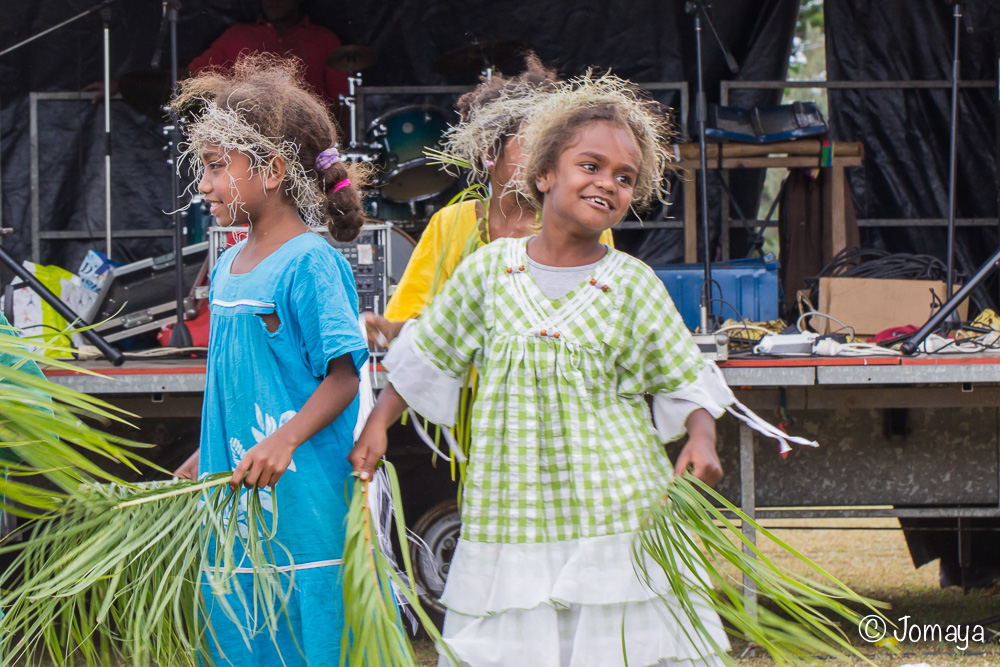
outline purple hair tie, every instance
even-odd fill
[[[324,172],[334,164],[340,161],[340,156],[338,151],[335,147],[331,147],[320,152],[316,159],[315,165],[317,170],[321,172]]]
[[[352,184],[350,179],[344,179],[336,184],[335,186],[328,191],[328,195],[332,195],[340,190],[349,186]]]

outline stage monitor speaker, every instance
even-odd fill
[[[117,341],[176,322],[174,252],[159,257],[145,259],[134,263],[110,269],[97,298],[86,316],[87,322],[98,323],[95,329],[108,341]],[[189,295],[208,255],[208,241],[188,246],[183,249],[183,275],[184,293]]]

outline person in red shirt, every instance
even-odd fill
[[[240,53],[246,51],[271,53],[279,56],[292,55],[300,59],[304,65],[304,79],[312,90],[325,99],[333,106],[337,104],[339,94],[347,94],[347,75],[329,68],[325,63],[326,57],[341,45],[340,38],[331,30],[312,24],[302,10],[302,0],[261,0],[261,14],[256,22],[236,24],[230,27],[202,54],[191,61],[189,68],[191,73],[195,74],[209,67],[227,68],[235,62]]]
[[[329,29],[312,24],[302,10],[303,0],[260,0],[261,12],[256,22],[234,24],[224,31],[205,52],[193,59],[186,69],[182,69],[180,76],[194,75],[208,68],[229,69],[242,52],[262,52],[282,56],[290,55],[299,58],[303,64],[303,78],[313,91],[326,100],[343,128],[344,110],[339,101],[339,95],[348,93],[347,74],[328,68],[325,63],[326,57],[342,45],[339,37]],[[102,80],[84,86],[83,91],[97,91],[93,103],[102,102],[104,86]],[[119,79],[111,79],[110,95],[119,93]]]

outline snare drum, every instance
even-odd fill
[[[447,127],[444,111],[432,105],[415,105],[400,108],[376,119],[368,129],[367,135],[381,146],[382,151],[377,161],[382,170],[381,197],[392,202],[422,201],[439,194],[455,182],[456,177],[444,171],[440,164],[432,164],[424,154],[424,149],[437,147]]]

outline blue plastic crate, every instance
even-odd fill
[[[714,313],[728,319],[749,319],[755,321],[766,321],[778,318],[778,263],[771,254],[764,258],[755,258],[713,263],[711,276],[714,283],[712,297],[724,299],[728,304],[713,302]],[[700,303],[703,281],[703,264],[698,264],[653,265],[656,275],[662,280],[688,328],[694,331],[700,324]]]

